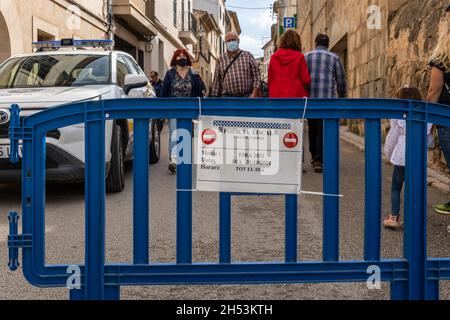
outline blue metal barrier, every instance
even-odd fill
[[[339,261],[339,201],[334,197],[324,197],[323,262],[299,262],[297,255],[297,196],[286,195],[285,262],[245,263],[234,263],[231,258],[231,193],[220,194],[220,250],[218,263],[192,263],[192,191],[192,164],[181,164],[177,171],[177,264],[149,264],[149,207],[148,154],[148,118],[178,118],[178,127],[192,132],[192,120],[199,117],[199,101],[195,99],[129,99],[79,103],[53,108],[25,118],[21,126],[19,119],[19,106],[13,106],[10,136],[16,161],[19,140],[23,141],[22,178],[22,235],[18,234],[18,217],[15,212],[10,214],[9,263],[11,270],[17,269],[19,248],[23,253],[23,272],[28,282],[39,287],[66,287],[68,266],[50,266],[45,264],[45,132],[80,123],[85,123],[86,153],[86,192],[85,209],[86,219],[85,266],[80,266],[82,277],[82,290],[70,290],[71,299],[119,299],[121,286],[138,285],[304,283],[339,282],[367,282],[367,268],[375,264],[381,269],[381,281],[391,282],[391,299],[439,299],[439,280],[450,280],[450,259],[427,259],[427,185],[426,181],[427,159],[427,122],[450,127],[450,118],[447,106],[402,100],[337,99],[309,100],[307,118],[324,119],[324,193],[339,195],[339,119],[366,119],[366,197],[364,261]],[[133,240],[134,257],[133,264],[105,264],[105,120],[134,119],[135,127],[134,193],[133,204],[134,235]],[[408,132],[405,206],[404,259],[381,260],[381,138],[380,121],[385,118],[406,119]],[[302,116],[304,101],[292,99],[203,99],[201,109],[203,115],[300,119]]]

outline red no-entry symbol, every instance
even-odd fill
[[[299,141],[297,134],[293,133],[289,133],[285,135],[283,139],[284,146],[290,149],[294,148],[298,145]]]
[[[217,139],[217,134],[214,130],[210,129],[207,129],[203,131],[202,136],[202,140],[204,144],[209,145],[214,144]]]

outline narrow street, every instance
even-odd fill
[[[122,299],[153,299],[158,300],[183,299],[273,299],[277,300],[300,299],[365,299],[370,300],[389,299],[389,285],[384,283],[381,290],[368,290],[365,283],[355,284],[335,284],[228,286],[167,286],[122,288]],[[232,207],[232,253],[234,261],[280,261],[284,259],[284,197],[235,197]],[[47,260],[49,264],[82,264],[84,255],[84,191],[82,185],[50,185],[47,189],[47,201],[46,224]],[[364,154],[344,141],[341,145],[341,192],[345,197],[341,200],[340,247],[342,260],[361,260],[363,255],[364,195]],[[167,126],[163,133],[163,158],[160,163],[151,167],[151,210],[150,214],[151,236],[151,262],[175,262],[175,250],[176,223],[175,177],[167,172]],[[7,251],[6,240],[8,232],[7,213],[12,210],[20,210],[20,187],[16,185],[1,185],[0,216],[0,299],[68,299],[68,289],[40,289],[32,287],[25,280],[20,269],[14,273],[7,270]],[[130,262],[132,258],[132,168],[128,165],[126,187],[124,193],[107,196],[107,262]],[[195,193],[193,198],[193,258],[195,262],[210,262],[218,260],[218,194]],[[299,256],[301,261],[322,260],[322,197],[306,195],[299,200]],[[428,189],[429,212],[428,221],[428,239],[429,257],[450,257],[450,236],[447,232],[450,218],[435,214],[431,206],[448,201],[448,196],[434,189]],[[402,256],[402,232],[382,231],[382,258],[397,258]],[[314,173],[309,164],[309,152],[305,160],[307,173],[303,177],[304,190],[321,192],[323,175]],[[383,163],[383,210],[385,214],[389,213],[390,187],[392,168]],[[444,281],[441,286],[441,299],[450,299],[450,284]]]

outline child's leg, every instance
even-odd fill
[[[398,217],[400,216],[400,205],[401,193],[405,179],[405,167],[401,166],[395,166],[394,169],[392,181],[391,196],[392,211],[392,215]]]
[[[177,144],[177,131],[176,133],[177,127],[177,119],[169,119],[169,158],[171,162],[173,162],[172,161],[176,163],[176,158],[177,156],[175,148]]]

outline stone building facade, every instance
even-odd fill
[[[225,53],[225,36],[227,31],[231,31],[231,19],[229,14],[226,8],[226,0],[194,0],[193,4],[195,10],[200,10],[205,11],[211,14],[214,18],[219,28],[220,32],[220,36],[218,44],[218,50],[220,54]]]
[[[0,0],[0,63],[12,55],[23,53],[29,53],[33,51],[32,42],[65,38],[92,39],[100,39],[111,38],[115,40],[115,49],[129,53],[134,57],[148,75],[152,69],[163,75],[168,68],[174,51],[178,48],[186,48],[194,58],[193,48],[197,41],[193,12],[192,0],[180,1],[154,0],[36,0],[30,1]]]
[[[194,62],[194,68],[201,74],[207,88],[211,87],[217,59],[225,50],[224,39],[226,32],[234,31],[240,34],[241,29],[236,12],[228,11],[223,0],[73,0],[0,0],[0,63],[12,55],[33,52],[32,43],[36,41],[51,40],[66,38],[89,39],[101,39],[110,38],[115,40],[115,49],[131,54],[147,74],[156,70],[162,78],[169,68],[174,51],[180,48],[186,49]]]
[[[330,49],[341,57],[347,71],[348,85],[348,94],[350,98],[394,98],[398,89],[406,85],[418,87],[425,98],[427,92],[430,75],[430,69],[427,65],[433,50],[438,42],[439,30],[445,26],[445,9],[448,4],[446,0],[298,0],[298,30],[301,35],[305,51],[313,49],[315,35],[322,31],[330,36]],[[445,168],[440,152],[436,149],[430,155],[430,161],[434,167]],[[359,121],[349,121],[350,131],[363,135],[363,124]]]
[[[219,58],[225,51],[225,37],[228,32],[235,32],[240,35],[241,29],[237,13],[226,9],[224,0],[210,1],[203,6],[204,10],[198,9],[194,9],[194,16],[197,26],[198,41],[194,48],[195,58],[193,62],[193,66],[200,74],[206,87],[206,93],[209,94],[212,88],[214,75]],[[196,6],[202,7],[202,2],[195,2]]]
[[[268,83],[268,73],[271,56],[272,56],[275,50],[273,39],[270,39],[263,47],[264,55],[262,59],[261,74],[261,81]]]
[[[205,84],[208,94],[210,93],[213,83],[213,78],[215,70],[220,54],[220,48],[219,44],[222,38],[222,34],[214,15],[206,11],[194,9],[194,14],[200,30],[199,36],[199,40],[195,49],[196,58],[193,63],[194,68],[199,72]]]
[[[77,1],[79,10],[73,10],[73,5],[67,1],[59,0],[42,0],[28,1],[2,0],[0,3],[0,62],[8,58],[12,55],[24,53],[32,52],[32,42],[40,40],[48,40],[73,37],[85,39],[104,39],[107,32],[107,8],[103,5],[103,1],[95,1],[81,0]]]

